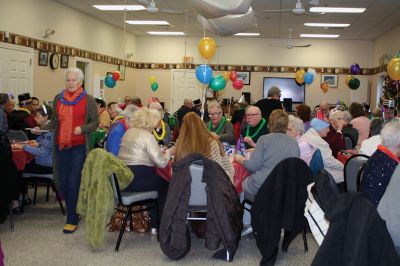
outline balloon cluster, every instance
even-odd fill
[[[118,81],[120,77],[120,75],[119,71],[114,71],[113,73],[107,74],[107,75],[104,80],[105,85],[109,88],[114,88],[116,84],[116,81]]]
[[[309,85],[313,82],[316,75],[316,71],[314,69],[310,68],[309,68],[306,73],[304,69],[302,69],[298,70],[295,75],[295,79],[298,84],[302,84],[304,83],[308,85]]]
[[[353,90],[357,90],[358,89],[360,85],[360,81],[359,79],[354,77],[353,75],[357,75],[361,73],[361,69],[359,65],[355,63],[350,66],[350,71],[351,75],[347,75],[345,79],[345,83],[349,88]]]
[[[154,76],[150,76],[149,78],[151,89],[153,92],[157,91],[158,87],[158,82],[156,82],[156,77]]]

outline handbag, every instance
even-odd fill
[[[125,228],[125,232],[131,232],[144,233],[150,229],[150,217],[148,211],[138,211],[140,212],[135,212],[131,214],[127,221]],[[106,225],[109,226],[108,231],[112,232],[116,231],[120,231],[127,211],[127,207],[118,206],[115,213],[111,217],[110,222]],[[133,206],[132,211],[140,210],[144,208],[144,206]]]

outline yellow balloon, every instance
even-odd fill
[[[228,72],[224,72],[223,76],[226,81],[229,81],[230,79],[230,73]]]
[[[205,37],[201,39],[198,45],[199,52],[203,58],[208,59],[212,58],[214,55],[216,51],[216,44],[214,40],[212,38],[208,37]]]
[[[345,79],[345,83],[348,87],[350,80],[354,77],[352,75],[347,75]]]
[[[150,82],[150,84],[152,84],[156,81],[156,77],[154,76],[150,76],[149,80]]]
[[[389,76],[392,80],[400,80],[400,58],[394,58],[390,60],[387,66],[387,72]]]
[[[302,84],[304,83],[304,79],[305,71],[304,69],[301,69],[297,71],[296,74],[295,78],[297,82],[297,83]]]

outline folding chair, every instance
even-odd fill
[[[11,140],[22,141],[27,141],[28,139],[28,138],[24,131],[20,130],[10,130],[6,132],[6,135],[11,142]]]
[[[358,154],[351,156],[346,162],[344,166],[344,176],[345,188],[347,192],[357,192],[358,190],[357,180],[359,179],[363,169],[366,163],[368,162],[369,156],[362,154]]]

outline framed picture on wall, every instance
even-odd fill
[[[48,56],[49,58],[48,52],[44,51],[39,51],[39,62],[38,62],[40,66],[48,66]]]
[[[123,65],[119,65],[119,68],[118,69],[120,73],[120,77],[119,80],[124,80],[125,78],[125,68],[127,68]]]
[[[62,53],[61,58],[60,68],[68,68],[69,60],[69,56],[65,54],[63,54]]]
[[[243,80],[243,84],[246,85],[250,85],[250,72],[237,72],[239,71],[236,72],[238,77],[236,78]]]
[[[325,75],[321,75],[321,83],[326,82],[327,82],[330,88],[337,88],[338,86],[338,75],[331,74],[327,74]]]

